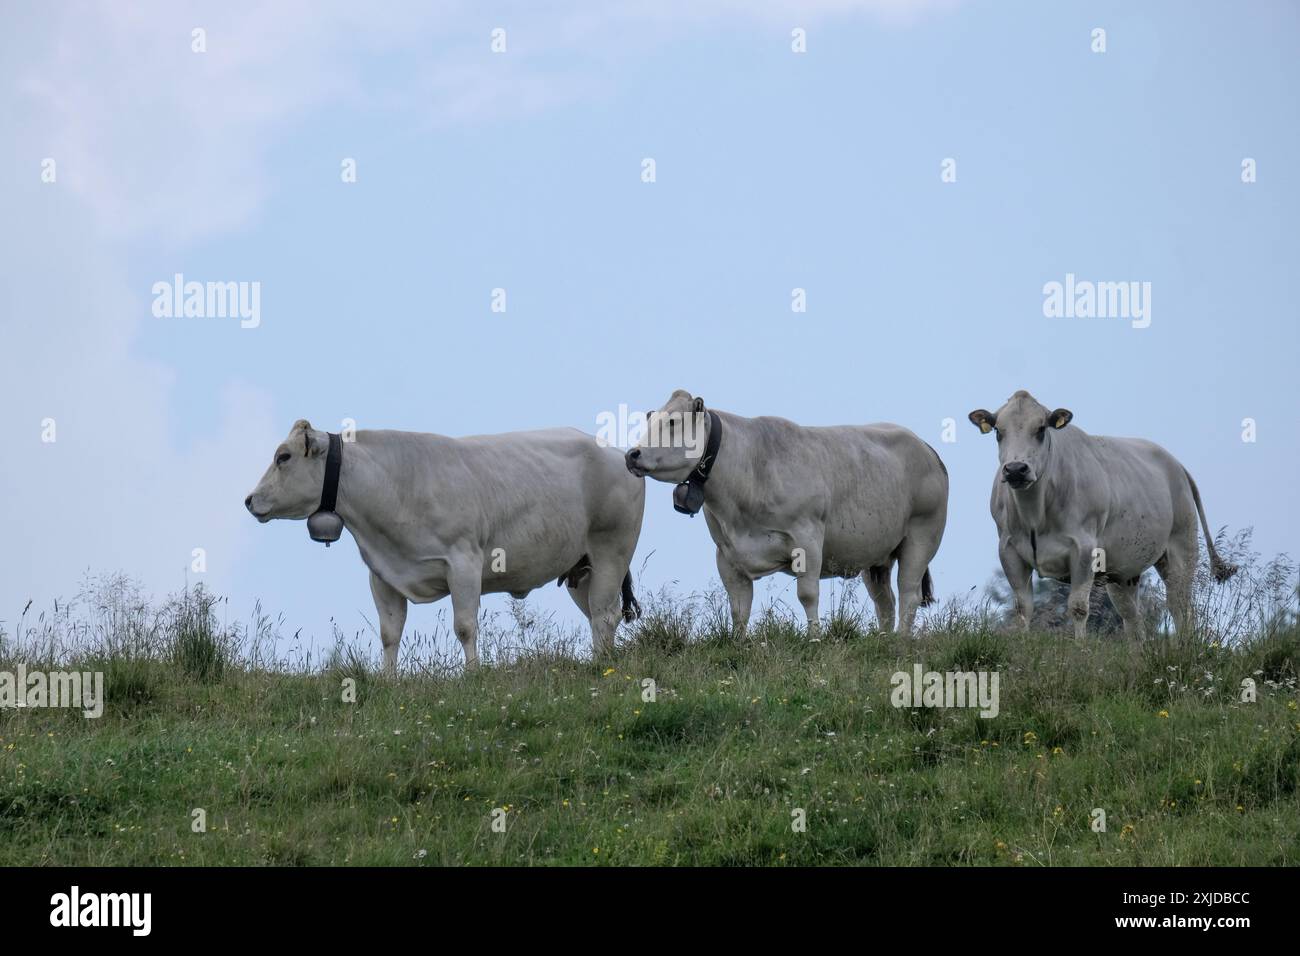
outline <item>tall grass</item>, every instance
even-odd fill
[[[16,662],[106,670],[108,705],[98,721],[70,711],[0,709],[0,863],[410,864],[559,863],[843,864],[1300,864],[1300,636],[1293,599],[1267,611],[1283,582],[1262,566],[1227,583],[1216,637],[1162,635],[1140,642],[1111,636],[1007,632],[990,601],[953,600],[924,611],[916,637],[881,633],[858,585],[832,583],[818,642],[809,641],[800,609],[776,600],[756,608],[746,636],[733,632],[722,592],[646,594],[642,620],[622,629],[614,661],[591,661],[587,637],[519,604],[482,619],[482,670],[465,675],[443,634],[408,634],[400,679],[380,676],[375,635],[339,636],[322,655],[257,607],[247,621],[230,620],[228,604],[197,587],[152,604],[121,575],[90,579],[74,601],[20,621],[0,643],[0,671]],[[891,677],[918,664],[929,670],[986,670],[1000,674],[1000,714],[990,720],[969,709],[897,708],[890,701]],[[205,835],[189,827],[194,807],[209,812]],[[1104,834],[1089,827],[1096,807],[1111,820]],[[509,819],[504,834],[490,826],[496,809]],[[790,828],[796,810],[809,821],[805,832]],[[1255,702],[1242,700],[1247,679],[1258,689]]]

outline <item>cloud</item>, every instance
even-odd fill
[[[5,500],[5,551],[0,560],[0,619],[8,619],[19,602],[69,594],[84,570],[125,569],[159,591],[184,585],[193,548],[205,548],[214,588],[227,583],[248,537],[243,524],[234,520],[249,475],[257,473],[264,450],[275,442],[269,394],[233,380],[212,397],[215,430],[195,437],[171,413],[176,374],[164,365],[132,355],[141,297],[126,285],[121,258],[104,252],[83,209],[62,207],[53,215],[37,208],[40,195],[24,195],[15,213],[27,230],[5,230],[0,247],[7,268],[0,275],[0,297],[6,304],[3,362],[6,466],[0,470],[0,499]],[[51,421],[54,442],[44,441]]]
[[[859,14],[897,25],[955,5],[958,0],[730,0],[716,5],[673,0],[656,4],[506,3],[486,13],[472,3],[376,5],[285,0],[274,4],[141,4],[124,11],[119,4],[63,4],[27,11],[9,37],[20,110],[35,121],[29,135],[60,161],[62,182],[91,207],[107,237],[189,241],[243,227],[256,215],[272,188],[267,171],[267,151],[295,124],[321,110],[381,110],[395,122],[414,125],[475,121],[535,111],[596,93],[608,80],[607,66],[698,26],[722,32],[764,24],[796,25]],[[508,55],[495,57],[489,50],[490,31],[498,25],[507,29]],[[192,31],[203,29],[207,52],[194,53]],[[376,57],[391,69],[366,68]]]
[[[9,12],[9,27],[0,41],[0,109],[8,119],[0,133],[0,172],[6,185],[8,227],[0,236],[0,295],[5,305],[1,372],[5,414],[5,467],[0,469],[6,544],[0,567],[0,620],[25,598],[67,593],[83,569],[126,569],[155,591],[180,586],[195,546],[207,549],[210,583],[220,591],[254,527],[231,515],[283,430],[271,393],[230,374],[211,397],[213,430],[196,435],[171,411],[179,370],[138,353],[149,285],[131,281],[131,268],[143,250],[153,261],[253,226],[274,188],[269,158],[276,145],[308,121],[326,114],[384,118],[398,130],[498,120],[600,95],[616,63],[669,39],[686,26],[723,30],[860,14],[898,23],[950,3],[885,0],[696,4],[512,3],[485,14],[477,3],[378,5],[283,0],[273,4],[76,3],[30,6]],[[496,58],[489,50],[490,30],[499,24],[508,28],[510,55]],[[57,162],[57,183],[41,184],[38,164],[48,156]],[[41,421],[56,423],[57,442],[41,442]],[[205,30],[206,53],[192,50],[196,28]]]

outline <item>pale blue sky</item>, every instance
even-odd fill
[[[996,566],[994,527],[986,509],[996,450],[964,418],[1024,387],[1092,433],[1146,436],[1167,446],[1197,478],[1213,528],[1254,526],[1261,551],[1294,551],[1300,520],[1294,489],[1300,462],[1296,211],[1300,162],[1300,14],[1295,3],[772,2],[757,4],[450,4],[375,16],[349,5],[167,5],[127,20],[96,4],[7,11],[16,28],[0,39],[1,112],[0,383],[5,406],[0,619],[10,624],[27,600],[70,596],[83,569],[129,571],[158,593],[182,585],[192,546],[208,548],[208,581],[242,618],[255,600],[323,640],[332,617],[349,633],[374,617],[364,568],[349,537],[326,552],[298,522],[256,526],[241,504],[294,419],[468,434],[568,424],[593,432],[600,411],[657,406],[678,386],[736,414],[779,414],[810,425],[895,420],[935,444],[952,474],[949,526],[933,570],[941,597],[984,585]],[[653,551],[639,587],[711,588],[717,578],[706,526],[672,512],[669,486],[651,483],[637,566]],[[181,271],[188,279],[261,282],[261,327],[244,330],[234,321],[152,318],[151,285]],[[1042,285],[1066,277],[1152,283],[1152,324],[1043,317]],[[554,587],[529,599],[572,626],[579,615]],[[413,608],[407,628],[430,630],[445,606]],[[807,28],[808,53],[790,52],[791,28]],[[807,289],[808,313],[790,312],[791,288]],[[759,593],[794,602],[791,578]],[[493,287],[507,289],[508,313],[488,310]],[[190,51],[193,26],[207,28],[208,53]],[[489,33],[506,28],[508,53],[491,54]],[[340,182],[342,158],[356,158],[359,182]],[[1258,183],[1241,183],[1242,158],[1258,161]],[[657,183],[640,182],[642,158],[657,160]],[[57,183],[40,182],[43,158],[57,159]],[[43,418],[57,420],[58,442],[40,442]],[[939,181],[944,158],[956,158],[957,183]],[[1245,417],[1258,421],[1258,441],[1240,441]],[[943,419],[957,419],[957,442],[942,443]],[[1090,51],[1094,27],[1106,29],[1106,53]]]

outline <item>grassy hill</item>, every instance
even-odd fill
[[[584,662],[556,648],[497,654],[503,662],[464,676],[420,675],[385,681],[353,655],[341,654],[316,674],[259,666],[211,625],[210,606],[184,611],[142,646],[107,634],[79,663],[107,672],[107,709],[101,720],[53,710],[0,710],[0,864],[713,864],[1300,865],[1300,714],[1297,710],[1300,634],[1292,627],[1231,649],[1200,642],[998,634],[957,621],[910,640],[873,633],[852,613],[838,613],[815,644],[785,615],[769,612],[741,642],[692,605],[659,602],[607,663]],[[987,720],[968,709],[907,709],[890,706],[891,675],[917,663],[934,670],[998,670],[1001,713]],[[0,642],[0,670],[37,653]],[[1258,701],[1243,704],[1238,686],[1248,676],[1258,683]],[[1090,829],[1094,807],[1106,811],[1106,832]],[[206,812],[206,833],[193,833],[194,810]],[[355,681],[355,703],[343,701],[347,680]],[[645,677],[655,681],[655,700],[646,700]],[[807,829],[791,826],[800,810]]]

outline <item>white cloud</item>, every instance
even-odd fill
[[[27,14],[14,31],[15,80],[28,116],[40,117],[30,136],[60,160],[62,182],[91,206],[107,236],[189,240],[241,227],[256,214],[270,189],[265,154],[286,128],[319,110],[355,107],[384,109],[400,124],[469,121],[536,110],[596,92],[606,80],[600,68],[690,28],[720,31],[763,25],[805,24],[839,16],[866,15],[895,24],[954,6],[957,0],[731,0],[713,5],[674,0],[654,4],[540,3],[503,4],[488,14],[471,3],[380,5],[285,0],[274,4],[54,5]],[[377,55],[393,62],[397,79],[362,73],[361,59]],[[489,32],[500,24],[507,27],[511,51],[503,57],[489,53]],[[191,30],[206,30],[206,53],[192,52]]]
[[[213,397],[215,432],[195,436],[169,413],[177,371],[136,354],[147,297],[127,281],[133,251],[169,252],[250,226],[273,188],[267,154],[295,125],[329,109],[377,112],[408,128],[505,117],[599,94],[607,66],[691,23],[716,30],[861,12],[894,22],[949,3],[888,0],[729,2],[709,8],[682,0],[657,4],[509,4],[487,15],[474,3],[399,6],[283,0],[273,4],[54,4],[12,10],[0,48],[1,172],[10,198],[0,239],[3,354],[0,360],[5,415],[5,453],[0,482],[7,517],[0,573],[0,620],[27,598],[69,593],[82,569],[125,569],[160,592],[181,585],[192,547],[207,548],[211,582],[218,589],[254,527],[230,516],[280,435],[270,395],[231,376]],[[510,29],[511,54],[495,58],[488,51],[489,31],[499,24]],[[58,162],[57,185],[39,184],[39,162],[47,156]],[[39,422],[48,416],[57,420],[58,442],[41,444]],[[205,28],[207,53],[191,51],[191,30]]]

